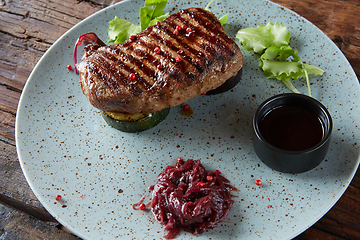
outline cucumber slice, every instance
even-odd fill
[[[144,131],[153,127],[154,127],[164,120],[167,116],[169,114],[170,108],[167,108],[160,111],[153,113],[147,114],[133,115],[133,116],[126,114],[121,114],[112,112],[108,112],[102,111],[101,113],[103,118],[107,124],[121,131],[126,132],[130,132],[132,133]]]

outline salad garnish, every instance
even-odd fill
[[[292,83],[291,79],[295,80],[299,78],[304,77],[306,80],[308,91],[308,95],[311,96],[311,91],[310,87],[309,74],[317,75],[321,75],[325,72],[317,67],[304,63],[299,56],[297,49],[292,49],[289,45],[290,37],[291,37],[290,33],[282,23],[274,23],[271,22],[266,25],[262,24],[256,27],[241,29],[237,32],[236,37],[245,49],[260,55],[259,59],[260,63],[259,65],[264,74],[268,78],[274,78],[283,82],[292,92],[299,93]]]
[[[167,0],[145,0],[144,7],[140,7],[140,25],[137,25],[126,20],[121,19],[115,15],[115,18],[109,22],[109,26],[108,33],[110,43],[117,44],[121,43],[130,38],[130,36],[138,33],[150,26],[152,26],[170,16],[169,12],[165,13],[164,9],[167,3]],[[220,24],[225,24],[228,18],[228,13],[222,17],[218,20],[222,23]],[[213,0],[211,0],[207,6],[205,10],[210,11],[209,7]]]

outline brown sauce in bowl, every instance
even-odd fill
[[[272,110],[262,118],[259,124],[259,129],[264,139],[272,145],[283,150],[294,151],[299,151],[311,148],[318,144],[322,140],[324,133],[323,124],[318,115],[310,110],[297,106],[282,106]]]

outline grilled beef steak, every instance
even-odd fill
[[[218,87],[231,77],[236,75],[243,65],[243,57],[239,48],[235,42],[227,36],[220,22],[211,12],[198,8],[190,8],[179,12],[133,36],[128,40],[120,44],[105,46],[90,44],[85,47],[85,54],[81,63],[77,66],[80,72],[80,84],[83,92],[93,106],[104,111],[121,112],[133,114],[141,112],[150,113],[178,105],[201,94]]]

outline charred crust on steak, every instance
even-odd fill
[[[106,46],[90,44],[85,47],[86,53],[78,67],[80,72],[80,86],[92,105],[100,110],[131,113],[145,112],[149,113],[158,111],[162,109],[179,105],[190,99],[220,86],[229,78],[236,75],[243,65],[243,57],[239,48],[235,42],[227,36],[222,26],[213,13],[199,8],[189,8],[174,14],[158,24],[149,27],[123,43]],[[178,33],[175,31],[177,26],[185,26],[189,29],[182,29]],[[181,61],[176,61],[176,57],[180,57]],[[154,48],[161,49],[155,52]]]

